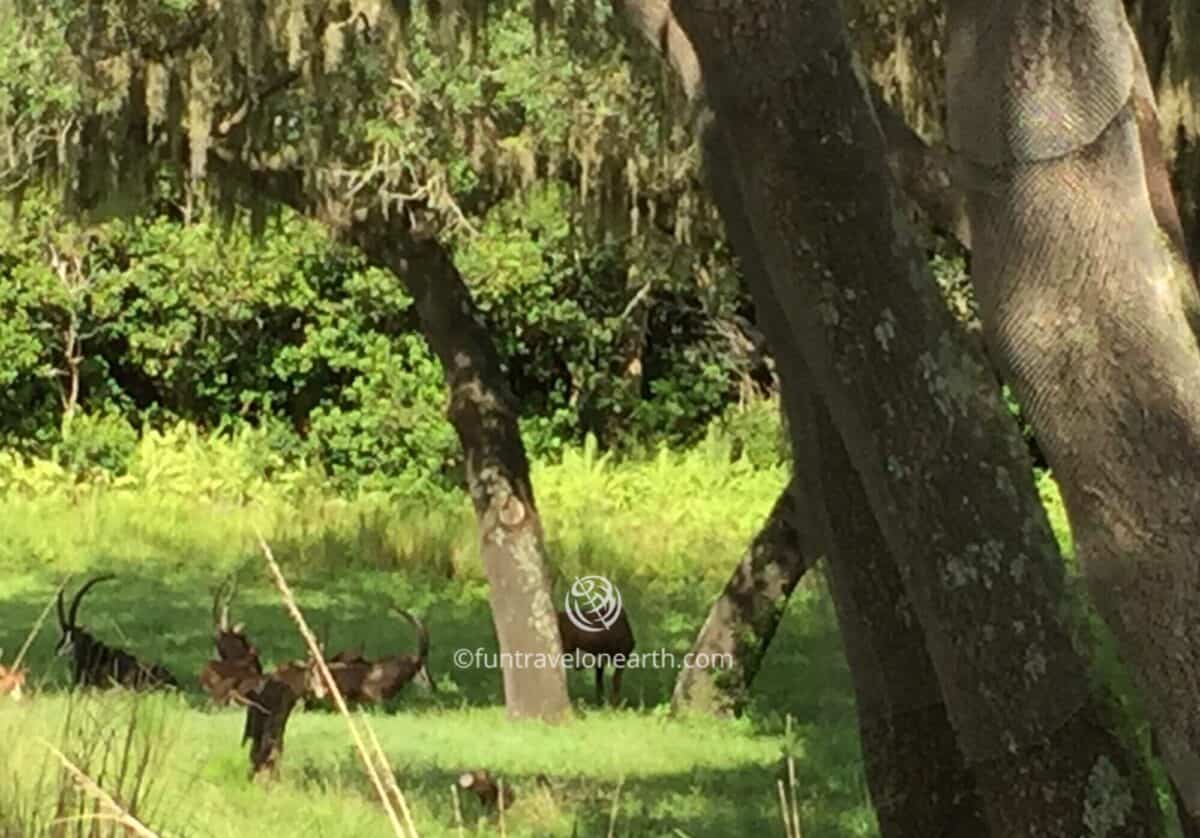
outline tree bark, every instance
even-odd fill
[[[897,222],[897,201],[886,166],[883,138],[862,79],[856,78],[842,20],[834,2],[791,4],[778,0],[749,0],[738,5],[696,0],[672,6],[698,54],[705,87],[730,146],[733,168],[771,285],[847,450],[918,615],[961,750],[975,775],[993,835],[1079,835],[1103,817],[1111,835],[1153,835],[1158,820],[1143,766],[1114,732],[1109,704],[1093,690],[1064,614],[1062,564],[1036,493],[1027,454],[978,353],[968,348],[935,289],[923,260]]]
[[[1147,184],[1137,122],[1137,61],[1119,5],[1063,0],[1042,17],[1038,4],[997,6],[977,0],[958,0],[949,4],[949,126],[953,142],[980,175],[967,200],[975,238],[973,277],[987,338],[1001,361],[1058,480],[1084,574],[1097,608],[1113,631],[1157,731],[1162,758],[1189,814],[1200,815],[1200,582],[1200,379],[1200,352],[1196,339],[1199,306],[1192,276],[1162,232]],[[989,31],[988,47],[982,47],[974,32]],[[1045,112],[1064,116],[1050,125],[1040,117]]]
[[[937,679],[896,562],[885,544],[860,483],[824,407],[815,400],[815,389],[769,281],[733,172],[728,144],[711,115],[700,122],[706,177],[746,281],[757,302],[759,323],[776,358],[795,459],[793,479],[710,615],[693,650],[736,646],[729,640],[748,628],[745,656],[754,658],[754,665],[743,666],[726,689],[706,673],[691,679],[685,671],[676,687],[674,706],[724,711],[743,698],[782,612],[779,595],[791,591],[815,555],[829,555],[833,596],[855,689],[862,749],[871,796],[882,835],[978,838],[988,835],[975,782],[958,749]],[[695,54],[664,2],[641,2],[632,20],[643,36],[658,46],[681,77],[689,97],[699,100],[702,86]]]
[[[468,290],[445,248],[432,236],[412,229],[397,216],[388,222],[373,214],[369,221],[353,223],[349,234],[373,262],[392,271],[405,285],[415,301],[423,333],[442,364],[450,391],[448,414],[460,440],[465,458],[468,487],[480,526],[482,559],[489,584],[489,599],[501,657],[506,708],[510,717],[556,721],[571,715],[564,668],[534,663],[539,655],[544,663],[562,653],[540,518],[535,505],[527,458],[518,427],[517,412],[491,341],[477,313]],[[522,664],[516,655],[527,656]]]
[[[812,556],[803,550],[793,522],[796,514],[794,492],[790,486],[783,491],[717,600],[713,604],[691,650],[695,655],[728,656],[734,661],[732,667],[684,668],[676,680],[672,698],[672,712],[697,712],[720,716],[733,716],[742,710],[749,696],[749,690],[778,627],[791,593],[812,563]]]
[[[292,168],[255,167],[214,149],[208,166],[214,175],[233,180],[303,214],[322,220],[335,233],[349,236],[374,265],[390,270],[406,287],[415,302],[423,334],[442,365],[450,393],[448,412],[464,453],[468,486],[480,528],[482,561],[489,584],[489,599],[499,648],[508,717],[557,721],[571,716],[564,667],[538,666],[562,654],[540,516],[537,510],[514,403],[491,340],[451,256],[424,222],[425,217],[415,206],[402,215],[384,216],[377,207],[358,219],[328,216],[323,207],[312,205],[304,190],[302,173]]]
[[[873,805],[882,836],[943,836],[947,838],[973,838],[988,835],[973,777],[959,751],[938,682],[893,553],[885,543],[860,482],[815,387],[771,283],[735,178],[730,146],[716,118],[702,121],[701,136],[706,176],[743,275],[756,302],[758,320],[775,355],[794,458],[795,477],[791,483],[802,555],[827,555],[833,599],[855,691],[861,745]]]

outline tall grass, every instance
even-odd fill
[[[303,712],[290,721],[281,782],[268,792],[247,783],[240,713],[203,708],[193,677],[211,651],[208,589],[230,570],[259,574],[259,584],[244,584],[234,607],[270,665],[304,653],[261,567],[256,532],[266,537],[313,626],[339,647],[365,641],[367,654],[380,654],[412,641],[380,605],[388,597],[425,613],[433,638],[431,669],[440,689],[436,697],[411,692],[402,697],[403,711],[371,720],[423,836],[459,835],[449,788],[461,771],[487,767],[517,794],[505,826],[510,836],[608,835],[652,835],[723,836],[781,831],[777,780],[787,780],[789,823],[803,823],[805,837],[876,835],[863,778],[851,691],[834,617],[820,574],[810,574],[796,591],[758,679],[748,717],[733,723],[665,719],[674,672],[645,670],[625,675],[631,710],[617,712],[587,707],[566,727],[504,724],[499,673],[450,665],[455,648],[495,648],[471,505],[464,493],[415,482],[384,491],[334,492],[319,469],[284,462],[252,431],[206,436],[183,426],[145,433],[122,472],[74,472],[49,461],[28,461],[0,452],[0,647],[16,649],[65,574],[115,570],[123,582],[95,589],[83,609],[82,621],[103,637],[170,666],[185,681],[185,696],[70,698],[57,692],[65,677],[46,631],[29,651],[33,697],[0,708],[0,836],[120,834],[40,744],[50,740],[133,814],[165,835],[323,834],[333,837],[389,834],[387,819],[363,779],[340,722],[327,714]],[[715,430],[694,448],[619,461],[590,442],[555,461],[534,461],[532,476],[553,565],[563,577],[598,572],[616,581],[633,615],[639,649],[685,652],[710,603],[787,480],[785,467],[736,455],[740,446]],[[1070,541],[1052,480],[1040,482],[1059,539]],[[495,827],[470,799],[461,800],[468,832]],[[591,696],[590,673],[570,673],[573,695]]]
[[[382,570],[405,569],[467,579],[482,580],[472,511],[466,494],[426,485],[343,496],[330,492],[319,470],[288,466],[264,452],[254,431],[205,437],[183,424],[167,432],[147,431],[122,475],[99,471],[82,476],[47,460],[27,461],[0,451],[0,567],[74,570],[85,556],[123,566],[161,561],[164,555],[183,557],[218,574],[254,557],[254,533],[261,530],[290,570],[358,567]],[[744,458],[732,459],[732,443],[714,432],[695,448],[680,453],[662,449],[651,459],[620,463],[596,451],[594,440],[555,463],[534,462],[532,476],[553,562],[565,575],[587,570],[643,579],[685,574],[719,577],[728,571],[729,559],[749,539],[787,478],[783,467],[755,468]],[[650,552],[656,556],[653,568],[640,559]]]
[[[58,730],[54,730],[54,719],[27,704],[0,712],[0,740],[5,741],[5,763],[0,774],[0,835],[4,838],[97,838],[130,834],[107,806],[79,782],[79,774],[85,775],[105,792],[123,812],[142,822],[155,820],[163,813],[160,774],[175,741],[165,721],[163,701],[129,696],[111,696],[99,701],[92,698],[70,698],[64,702]]]

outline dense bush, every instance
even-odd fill
[[[253,241],[243,225],[224,232],[206,221],[184,224],[167,216],[114,222],[83,232],[60,226],[37,203],[26,203],[20,222],[0,229],[0,438],[5,446],[35,454],[56,450],[65,464],[113,466],[127,455],[142,426],[162,427],[182,419],[208,430],[247,424],[268,430],[281,453],[318,462],[338,480],[446,479],[454,474],[459,455],[452,430],[444,420],[443,374],[419,333],[412,306],[396,277],[364,267],[357,254],[332,243],[314,225],[288,217]],[[499,205],[456,255],[492,331],[520,404],[532,452],[549,455],[592,431],[607,445],[694,441],[737,391],[738,365],[702,314],[701,289],[688,290],[686,277],[645,271],[650,287],[630,312],[630,275],[637,272],[626,243],[586,240],[570,231],[563,197],[549,190]],[[742,300],[730,277],[718,294],[717,308],[731,312]],[[623,375],[635,358],[638,374]]]

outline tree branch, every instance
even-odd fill
[[[951,151],[943,145],[932,146],[924,141],[884,99],[880,89],[872,82],[869,91],[887,146],[887,162],[897,184],[934,227],[953,237],[965,248],[970,249],[970,233],[963,193],[954,184],[951,174]],[[613,8],[626,19],[637,33],[664,58],[675,71],[689,100],[694,102],[703,97],[703,81],[698,59],[690,41],[675,19],[668,0],[612,0]]]

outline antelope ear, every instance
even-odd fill
[[[232,633],[237,634],[242,634],[244,627],[244,623],[239,622],[235,624],[232,630]]]

